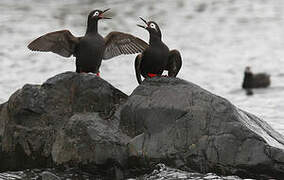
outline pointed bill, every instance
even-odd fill
[[[141,17],[139,17],[147,26],[145,26],[137,24],[137,26],[142,28],[147,29],[148,26],[148,24],[146,20]]]
[[[103,19],[111,19],[113,18],[103,16],[104,13],[110,10],[110,8],[108,8],[103,11],[102,12],[100,15],[100,18]]]

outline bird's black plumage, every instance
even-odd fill
[[[243,89],[260,88],[264,88],[269,86],[271,82],[270,79],[270,75],[269,75],[265,73],[258,73],[254,74],[251,70],[250,67],[246,67],[245,69],[243,82],[242,87]]]
[[[181,67],[182,63],[181,56],[178,50],[173,50],[170,51],[166,44],[162,43],[162,35],[159,27],[156,22],[150,21],[148,22],[141,18],[146,25],[147,26],[137,25],[149,31],[150,36],[149,41],[149,47],[145,49],[142,53],[137,56],[135,60],[135,65],[136,77],[139,84],[142,82],[141,75],[145,78],[156,76],[161,76],[164,70],[168,70],[168,76],[175,77],[178,73]]]
[[[255,74],[251,71],[250,67],[246,67],[245,69],[243,82],[242,84],[242,88],[246,90],[246,94],[248,95],[252,95],[253,93],[253,88],[265,88],[269,86],[271,82],[270,81],[270,75],[269,75],[265,73],[259,73]]]
[[[147,48],[148,44],[142,40],[136,37],[126,33],[118,32],[110,32],[104,39],[98,32],[98,21],[101,19],[111,19],[103,16],[104,13],[110,9],[102,11],[98,10],[91,11],[88,17],[87,28],[85,35],[81,37],[77,37],[73,36],[69,30],[65,30],[53,32],[44,35],[38,38],[31,42],[28,46],[29,49],[35,51],[48,51],[53,52],[65,57],[69,57],[72,55],[76,57],[76,72],[89,72],[98,73],[100,65],[101,65],[102,59],[106,60],[119,55],[124,54],[132,54],[141,52]]]

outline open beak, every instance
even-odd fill
[[[147,29],[148,25],[147,21],[145,20],[141,17],[138,17],[147,25],[145,26],[137,24],[137,26],[142,28]]]
[[[102,19],[111,19],[113,18],[103,16],[103,14],[109,10],[111,9],[109,8],[105,10],[98,16]]]

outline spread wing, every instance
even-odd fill
[[[176,77],[176,76],[178,73],[182,65],[182,59],[180,54],[178,50],[171,50],[169,54],[168,64],[166,68],[167,71],[168,69],[168,76],[172,77]]]
[[[139,38],[129,34],[120,32],[111,32],[104,38],[106,47],[103,58],[105,60],[109,59],[122,54],[133,54],[137,53],[142,52],[148,47],[148,44],[144,41]]]
[[[46,34],[38,38],[31,42],[28,46],[29,49],[33,51],[37,51],[52,52],[60,55],[65,57],[69,57],[73,54],[74,56],[75,48],[76,44],[79,42],[79,38],[76,37],[72,35],[70,31],[66,30],[60,30],[62,31],[57,31],[49,33]]]
[[[141,84],[142,81],[141,76],[141,67],[140,66],[142,58],[142,54],[140,54],[136,56],[135,62],[135,66],[136,78],[139,84]]]

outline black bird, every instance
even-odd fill
[[[89,73],[88,72],[96,73],[99,77],[99,69],[103,58],[104,60],[109,59],[116,56],[123,54],[132,54],[142,52],[148,45],[142,40],[132,35],[120,32],[110,32],[104,39],[98,32],[98,21],[101,19],[112,19],[103,15],[103,14],[110,9],[103,10],[105,11],[97,10],[91,11],[88,16],[87,29],[84,37],[77,37],[73,36],[69,30],[63,30],[49,33],[42,36],[36,39],[29,44],[28,48],[33,51],[49,51],[60,55],[65,57],[69,57],[72,55],[76,57],[76,72],[80,73],[83,72]]]
[[[150,78],[156,76],[161,76],[164,70],[168,70],[168,76],[172,77],[176,77],[182,65],[182,61],[181,56],[178,50],[172,50],[170,51],[168,47],[162,41],[162,35],[159,27],[156,22],[151,21],[147,22],[147,21],[140,17],[140,18],[147,26],[139,25],[138,26],[143,28],[147,30],[150,35],[149,42],[149,46],[140,54],[136,57],[135,61],[135,65],[136,77],[139,84],[142,82],[141,78],[141,74],[145,78]]]
[[[242,86],[244,89],[247,88],[264,88],[269,86],[271,82],[270,79],[270,75],[269,75],[266,73],[261,73],[253,74],[250,67],[246,67],[245,70],[244,74],[244,78]]]
[[[242,84],[242,88],[246,90],[248,96],[253,94],[252,89],[255,88],[265,88],[269,86],[271,82],[270,79],[270,75],[269,75],[265,73],[261,73],[253,74],[250,67],[246,67],[245,69],[243,82]]]

